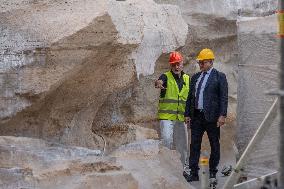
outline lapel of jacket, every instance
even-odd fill
[[[213,68],[206,83],[204,90],[208,87],[209,83],[213,82],[212,81],[212,77],[213,78],[216,72],[216,70],[217,69]]]

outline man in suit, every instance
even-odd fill
[[[190,172],[184,171],[183,174],[185,178],[188,182],[197,181],[199,180],[198,172],[199,168],[198,166],[200,155],[201,146],[203,134],[206,130],[209,139],[211,150],[209,164],[210,180],[217,183],[216,174],[218,171],[217,167],[220,159],[220,145],[219,141],[220,137],[220,127],[224,125],[227,113],[228,99],[228,85],[226,77],[224,73],[220,72],[213,68],[214,54],[212,50],[208,49],[204,49],[198,54],[197,60],[201,71],[192,76],[191,81],[190,90],[186,104],[185,117],[185,121],[191,130],[191,140],[190,149],[189,166]]]

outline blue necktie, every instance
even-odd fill
[[[197,90],[195,102],[195,108],[198,109],[198,106],[199,96],[202,84],[207,73],[208,72],[203,72],[203,75],[198,85]]]

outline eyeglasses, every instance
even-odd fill
[[[202,61],[198,61],[197,64],[202,65],[206,64],[207,63],[211,63],[211,61],[209,60],[204,60]]]

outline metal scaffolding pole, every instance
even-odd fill
[[[279,166],[280,164],[279,173],[279,184],[282,189],[284,186],[284,51],[283,53],[284,49],[284,0],[279,0],[279,8],[278,15],[279,27],[280,45],[280,58],[281,56],[280,63],[280,138],[279,143],[280,141],[279,148],[280,149],[279,156]]]

